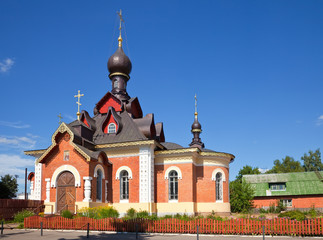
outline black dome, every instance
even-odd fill
[[[196,130],[197,129],[201,130],[201,125],[198,121],[196,117],[192,125],[192,130]]]
[[[121,46],[116,51],[109,59],[107,65],[110,74],[118,72],[123,73],[129,75],[132,69],[132,64],[130,60],[125,54]]]

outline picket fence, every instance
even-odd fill
[[[149,220],[145,219],[140,219],[128,220],[108,218],[102,219],[94,219],[85,217],[81,217],[73,219],[69,219],[59,216],[47,217],[34,216],[25,218],[24,223],[25,228],[40,228],[42,221],[43,229],[64,229],[87,230],[88,224],[90,230],[125,232],[134,232],[138,230],[138,232],[157,233],[197,233],[197,225],[199,229],[199,233],[204,234],[262,234],[264,225],[265,235],[283,235],[306,236],[323,236],[323,221],[321,218],[313,219],[308,219],[303,221],[299,221],[282,218],[278,218],[270,220],[238,219],[233,219],[222,221],[207,219],[206,218],[187,221],[176,219]]]

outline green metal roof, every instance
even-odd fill
[[[244,175],[243,178],[247,182],[251,184],[255,191],[255,196],[279,196],[298,195],[302,195],[323,194],[323,171],[318,172],[296,172],[290,173],[270,174],[248,175]],[[286,186],[286,190],[270,190],[269,185],[271,183],[285,183]]]

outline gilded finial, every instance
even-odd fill
[[[63,122],[61,121],[63,117],[61,116],[61,112],[57,117],[59,118],[59,125]]]
[[[119,12],[116,13],[119,15],[120,21],[119,30],[119,32],[120,30],[118,39],[119,45],[119,47],[122,47],[122,42],[123,40],[121,34],[122,26],[122,22],[124,22],[123,18],[122,17],[122,13],[121,8]]]
[[[78,90],[78,94],[73,97],[77,97],[78,99],[78,101],[76,103],[78,106],[77,119],[80,120],[80,114],[81,116],[80,109],[80,105],[83,105],[80,103],[80,99],[83,95],[84,97],[84,94],[80,94],[80,90]]]
[[[197,109],[197,98],[196,93],[194,99],[195,97],[195,113],[194,114],[196,119],[198,114]]]

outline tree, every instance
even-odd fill
[[[250,211],[253,206],[254,190],[249,183],[247,183],[243,178],[242,181],[237,180],[230,182],[230,199],[231,211],[234,212],[241,212],[246,213]]]
[[[276,160],[275,159],[273,168],[267,171],[266,173],[279,173],[298,172],[303,172],[304,170],[304,169],[299,161],[295,161],[292,157],[287,156],[281,160],[283,161],[281,163],[280,160]]]
[[[314,152],[310,150],[308,153],[310,154],[308,155],[305,153],[303,157],[300,158],[304,161],[304,165],[303,166],[306,172],[309,171],[323,171],[323,165],[321,161],[321,156],[320,149],[318,149]]]
[[[16,197],[16,192],[17,194],[18,188],[17,180],[15,177],[8,174],[4,176],[1,176],[0,183],[0,199],[10,199],[14,197]]]
[[[259,167],[252,168],[251,166],[247,165],[245,166],[241,169],[240,170],[236,178],[236,180],[242,181],[242,176],[244,175],[259,174],[261,173],[258,168]]]
[[[231,211],[234,212],[243,212],[245,213],[250,211],[253,206],[254,190],[251,186],[251,184],[247,183],[242,177],[244,176],[242,175],[253,174],[260,174],[260,172],[258,168],[257,167],[253,168],[251,166],[247,165],[240,169],[240,170],[234,181],[230,182],[230,199]]]

